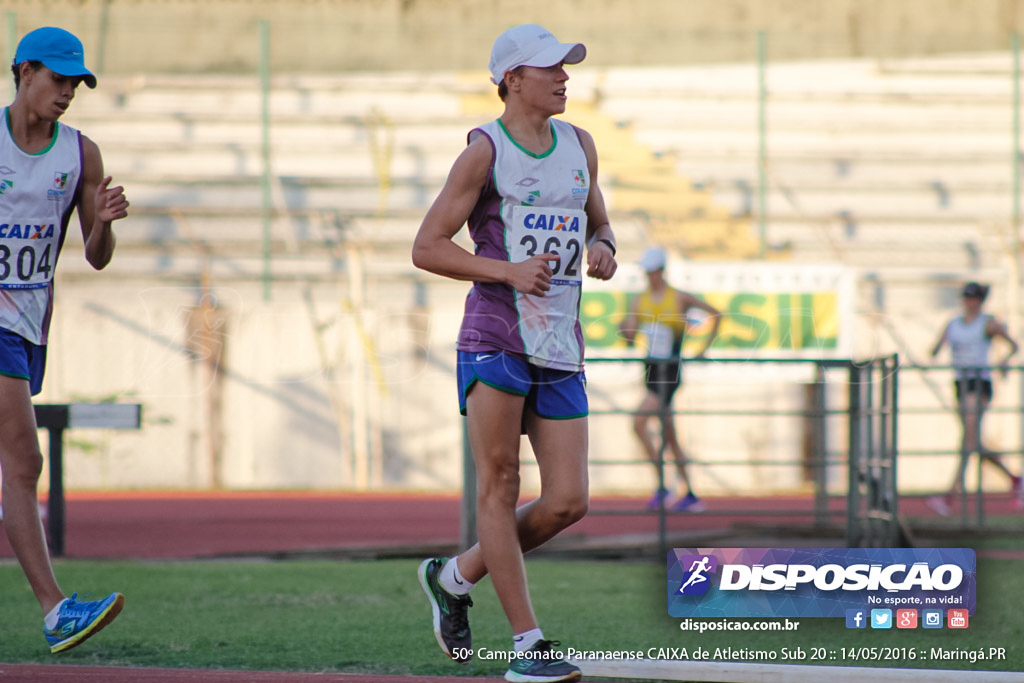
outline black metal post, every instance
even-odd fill
[[[48,430],[49,450],[49,471],[48,530],[50,551],[52,556],[60,557],[64,555],[65,547],[66,517],[63,478],[63,433],[69,422],[69,406],[61,404],[40,404],[34,406],[37,427]]]

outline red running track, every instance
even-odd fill
[[[417,548],[458,545],[461,500],[457,495],[276,492],[142,492],[68,493],[66,505],[65,555],[71,558],[104,558],[184,559],[242,555],[266,555],[340,550]],[[669,532],[699,534],[710,529],[726,530],[735,523],[770,521],[763,516],[764,510],[807,510],[805,514],[771,517],[779,523],[809,523],[812,504],[810,497],[707,499],[709,514],[673,514],[668,521]],[[592,501],[592,513],[562,534],[563,541],[585,542],[618,537],[656,534],[657,518],[651,515],[600,514],[604,512],[643,511],[646,501],[638,498],[600,498]],[[0,535],[0,558],[14,557],[5,535]]]
[[[377,493],[262,492],[142,492],[68,493],[67,500],[66,556],[74,558],[171,559],[206,558],[223,556],[319,553],[334,551],[394,551],[456,547],[459,537],[460,499],[458,495]],[[737,525],[811,525],[813,502],[810,495],[762,498],[707,498],[707,514],[670,514],[666,527],[672,536],[710,537],[716,531],[725,536]],[[594,498],[590,515],[565,531],[555,542],[563,545],[626,542],[657,534],[657,518],[653,515],[601,514],[608,512],[642,511],[646,501],[640,498]],[[901,499],[901,513],[914,517],[936,517],[919,498]],[[1009,514],[1009,496],[993,495],[986,505],[989,514]],[[831,500],[832,523],[844,524],[842,499]],[[0,558],[14,558],[5,534],[0,535]],[[799,514],[782,514],[787,510],[804,511]]]

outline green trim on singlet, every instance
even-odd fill
[[[511,135],[500,118],[497,121],[498,125],[510,141],[522,152],[536,159],[542,159],[553,153],[557,145],[557,137],[555,128],[552,122],[548,121],[552,136],[552,144],[548,150],[543,153],[539,154],[534,153],[520,145]]]
[[[54,122],[54,132],[50,142],[45,148],[38,152],[34,153],[24,152],[31,156],[41,156],[51,150],[56,143],[58,138],[60,127],[60,123]],[[9,107],[5,107],[4,112],[5,119],[8,131],[11,135],[12,141],[14,140],[13,130],[11,128],[11,124],[9,111]],[[17,146],[17,142],[13,143]]]

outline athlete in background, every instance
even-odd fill
[[[992,340],[1001,337],[1009,346],[1009,351],[999,364],[1002,376],[1006,377],[1009,360],[1018,352],[1018,344],[1009,334],[1005,325],[994,316],[983,312],[983,305],[990,287],[969,281],[962,290],[963,314],[948,321],[931,352],[932,357],[936,357],[946,343],[950,344],[955,375],[954,386],[962,432],[959,467],[949,490],[944,496],[934,496],[927,499],[926,504],[941,515],[949,515],[964,482],[964,477],[971,454],[977,452],[979,457],[990,462],[1010,480],[1016,506],[1020,507],[1021,477],[1012,474],[1002,461],[1000,454],[985,447],[981,441],[981,425],[985,410],[989,407],[993,394],[989,356]]]
[[[633,346],[639,331],[645,334],[647,347],[644,368],[645,396],[634,414],[633,427],[649,461],[658,469],[666,449],[670,451],[676,466],[676,492],[672,493],[667,486],[659,486],[648,504],[648,509],[657,509],[663,505],[677,511],[700,512],[705,510],[704,504],[694,493],[687,469],[687,454],[680,443],[671,405],[675,394],[682,383],[682,345],[689,326],[688,311],[695,308],[710,315],[712,326],[701,349],[694,357],[699,359],[704,357],[717,336],[721,318],[719,310],[690,293],[672,288],[665,279],[666,253],[661,247],[651,247],[641,256],[640,265],[647,277],[648,287],[644,292],[632,298],[627,314],[620,327],[627,344]],[[654,442],[648,423],[656,417],[661,426],[661,448]]]

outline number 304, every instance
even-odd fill
[[[12,250],[6,245],[0,245],[0,280],[8,280],[11,276],[13,271],[17,278],[25,283],[38,274],[48,275],[52,269],[51,258],[51,251],[52,245],[48,244],[37,259],[36,249],[32,246],[26,245],[18,251],[12,262]]]

